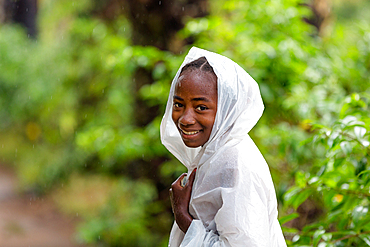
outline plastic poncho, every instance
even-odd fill
[[[207,247],[211,246],[224,247],[263,247],[286,246],[284,238],[277,217],[277,202],[274,188],[268,166],[260,152],[248,134],[251,129],[257,122],[261,116],[264,108],[258,85],[250,75],[234,62],[223,56],[208,51],[193,47],[185,58],[172,83],[164,116],[162,120],[160,130],[162,143],[176,158],[188,168],[189,173],[197,168],[196,176],[193,185],[189,208],[189,212],[194,219],[185,235],[179,228],[175,222],[170,234],[169,247]],[[182,67],[188,63],[203,56],[205,56],[217,76],[218,105],[215,120],[209,140],[201,148],[190,148],[186,147],[172,119],[172,110],[174,90]]]

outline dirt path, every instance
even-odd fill
[[[14,175],[10,170],[0,166],[0,247],[81,247],[81,245],[77,245],[74,240],[74,229],[77,222],[77,218],[69,218],[60,214],[53,203],[49,200],[44,198],[39,198],[23,195],[21,196],[16,193],[16,179]]]

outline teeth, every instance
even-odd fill
[[[197,133],[200,131],[187,132],[183,130],[182,131],[183,133],[187,135],[192,135]]]

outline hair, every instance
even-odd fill
[[[186,71],[189,70],[193,71],[194,70],[198,69],[202,71],[211,73],[217,77],[212,67],[208,62],[206,58],[206,57],[203,56],[185,65],[181,70],[180,75]]]

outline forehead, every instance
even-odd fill
[[[175,89],[175,94],[184,94],[199,95],[203,95],[211,97],[217,97],[217,78],[213,73],[196,70],[190,70],[192,71],[187,71],[182,74],[179,78],[176,84]]]

